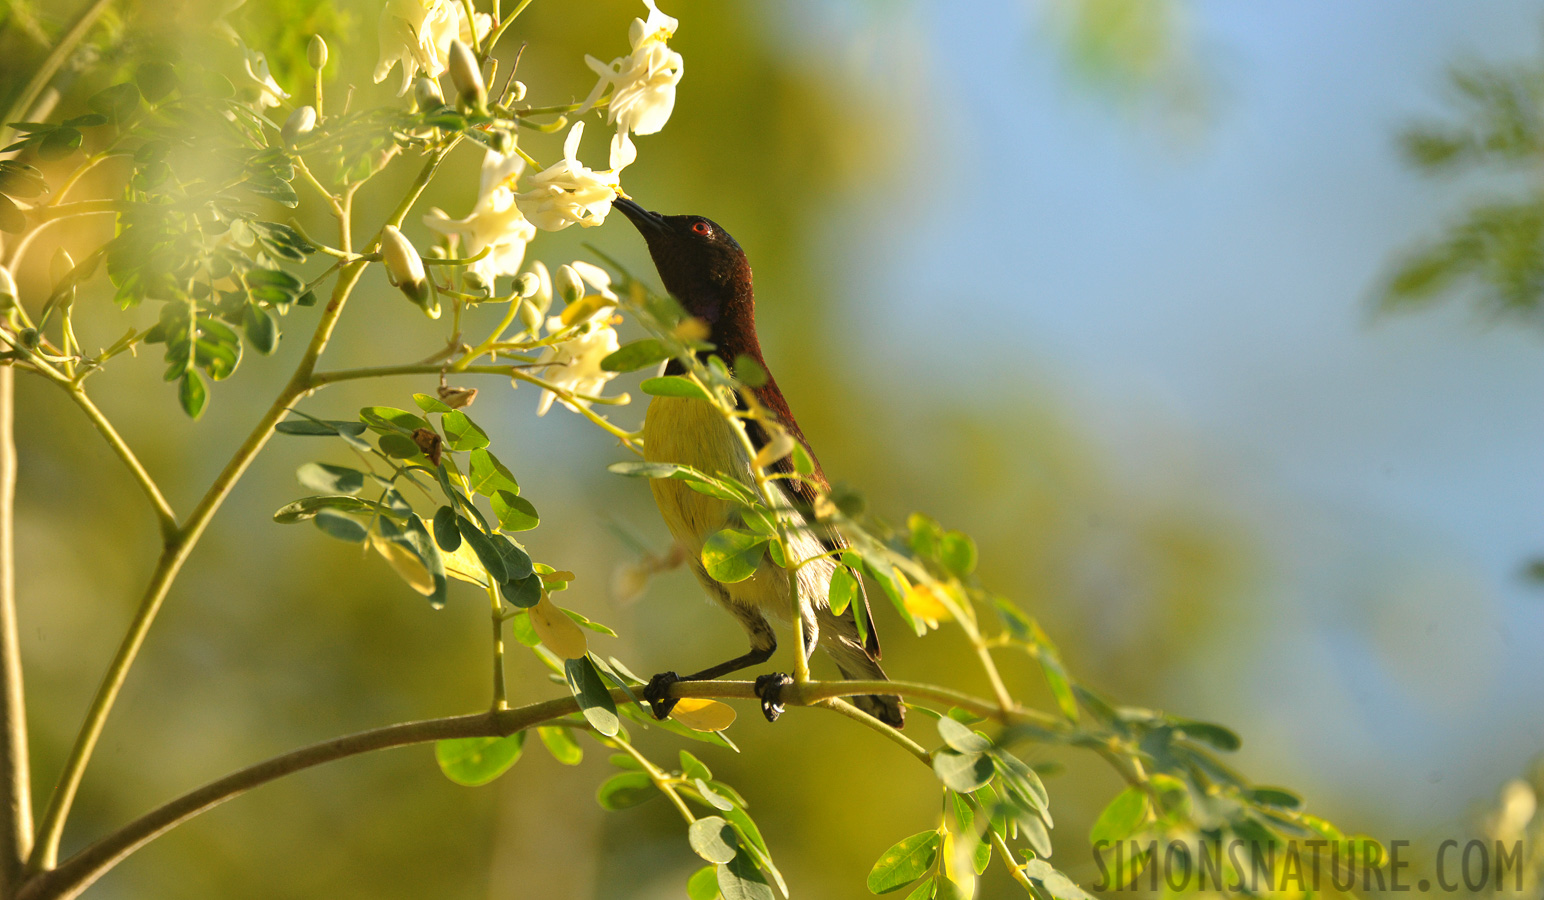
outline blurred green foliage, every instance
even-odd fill
[[[1488,184],[1506,187],[1498,198],[1478,201],[1456,216],[1443,234],[1408,251],[1387,277],[1377,299],[1379,310],[1392,311],[1423,308],[1450,297],[1464,296],[1489,317],[1536,323],[1544,290],[1544,186],[1538,182],[1537,161],[1544,145],[1544,65],[1532,61],[1519,63],[1470,62],[1452,67],[1447,77],[1453,112],[1451,119],[1412,125],[1400,135],[1400,145],[1409,164],[1430,177],[1487,176]]]

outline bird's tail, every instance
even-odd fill
[[[859,647],[843,648],[852,652],[831,653],[844,680],[889,680],[878,662],[872,659]],[[904,727],[905,707],[898,695],[857,695],[848,698],[855,706],[890,726],[899,729]]]

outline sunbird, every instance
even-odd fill
[[[643,236],[664,286],[688,314],[707,324],[712,348],[701,356],[716,355],[732,370],[738,360],[751,360],[760,370],[748,392],[790,437],[802,444],[813,464],[813,481],[830,490],[820,465],[763,358],[756,331],[751,267],[741,246],[717,223],[697,215],[661,215],[620,197],[614,203]],[[665,718],[676,701],[667,695],[673,682],[711,679],[768,661],[778,645],[769,618],[789,626],[792,622],[788,571],[765,556],[750,579],[724,584],[710,577],[700,559],[705,540],[725,527],[744,528],[741,510],[733,503],[700,493],[675,479],[649,479],[654,499],[675,541],[683,548],[707,594],[735,616],[750,637],[750,651],[685,677],[667,671],[654,676],[644,694],[657,718]],[[792,477],[775,479],[790,537],[786,553],[789,565],[819,556],[797,572],[806,661],[817,643],[824,648],[846,680],[888,680],[879,663],[881,651],[860,576],[849,570],[858,589],[851,605],[837,616],[829,608],[829,589],[847,541],[834,529],[816,524],[813,508],[818,494],[813,484]],[[712,405],[699,399],[653,397],[647,410],[643,432],[645,460],[679,464],[753,485],[752,460],[730,425]],[[864,695],[850,698],[859,708],[895,728],[904,726],[904,706],[896,695]],[[779,694],[791,680],[782,673],[758,676],[755,689],[769,722],[782,711]],[[758,421],[746,419],[747,434],[758,451],[774,438]],[[791,476],[796,470],[787,453],[768,468]],[[869,627],[861,639],[854,615],[860,604]],[[673,358],[665,374],[683,374],[686,368]]]

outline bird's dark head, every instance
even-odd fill
[[[753,298],[751,270],[745,254],[733,237],[717,224],[703,217],[690,215],[663,215],[645,209],[629,199],[618,197],[613,206],[628,218],[643,236],[666,290],[682,303],[688,313],[715,324],[729,309],[749,313]]]

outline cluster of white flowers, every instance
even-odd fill
[[[581,162],[578,155],[585,123],[576,121],[567,133],[561,160],[526,177],[527,156],[485,150],[477,199],[467,217],[456,219],[435,208],[423,220],[431,230],[457,238],[464,256],[483,256],[469,267],[488,286],[499,276],[517,276],[525,259],[526,247],[538,231],[559,231],[576,224],[587,228],[603,222],[620,192],[620,173],[638,155],[630,135],[657,133],[671,116],[683,67],[681,55],[667,47],[678,21],[660,11],[655,0],[645,0],[648,19],[634,19],[628,32],[633,51],[606,64],[591,56],[585,61],[601,78],[576,114],[582,116],[609,95],[607,122],[617,129],[611,142],[609,169],[595,170]],[[381,83],[400,62],[402,95],[420,74],[434,80],[452,67],[457,55],[472,59],[465,47],[475,26],[480,39],[492,22],[480,12],[469,22],[461,4],[452,0],[387,0],[380,19],[380,56],[374,79]],[[544,352],[545,376],[552,385],[571,395],[597,396],[614,374],[601,369],[600,361],[620,347],[612,315],[617,299],[603,269],[577,261],[559,272],[560,283],[566,275],[579,287],[569,293],[582,295],[586,284],[596,292],[577,309],[572,301],[565,315],[545,320],[548,334],[569,334]],[[545,390],[538,411],[543,415],[560,396]],[[545,268],[537,264],[543,285],[550,285]],[[540,324],[540,312],[529,323],[534,331]],[[585,402],[562,400],[571,408]]]
[[[637,155],[629,134],[647,135],[660,131],[674,110],[676,87],[684,73],[682,55],[666,46],[678,26],[678,21],[660,11],[653,0],[644,0],[649,10],[648,20],[634,19],[629,33],[632,50],[630,54],[607,63],[586,55],[586,63],[601,77],[580,112],[593,108],[608,87],[612,88],[607,121],[618,126],[612,145],[612,168],[618,170],[634,161]]]
[[[427,226],[441,233],[460,236],[463,253],[473,257],[490,247],[488,254],[471,265],[470,269],[490,286],[499,275],[512,276],[518,274],[524,258],[527,243],[535,236],[536,229],[517,206],[512,186],[524,170],[525,162],[517,155],[506,156],[488,149],[482,163],[479,194],[471,214],[464,219],[451,219],[439,209],[434,209],[423,219]]]
[[[420,69],[429,78],[438,78],[448,67],[451,43],[456,40],[473,44],[472,28],[476,28],[478,41],[488,33],[492,25],[491,17],[483,13],[475,13],[473,21],[468,21],[463,6],[454,0],[388,0],[380,18],[379,35],[380,57],[374,75],[374,82],[381,83],[400,61],[401,77],[398,95],[406,94]]]
[[[547,348],[541,362],[548,364],[543,374],[549,383],[573,394],[596,396],[617,373],[601,369],[601,361],[620,347],[612,312],[619,298],[610,288],[610,276],[602,269],[584,261],[575,261],[566,267],[596,291],[596,296],[602,301],[592,304],[579,301],[571,303],[564,316],[549,318],[546,324],[549,335],[575,328],[575,336]],[[545,390],[538,405],[538,415],[545,415],[558,395]],[[563,399],[565,405],[573,410],[575,404]]]

